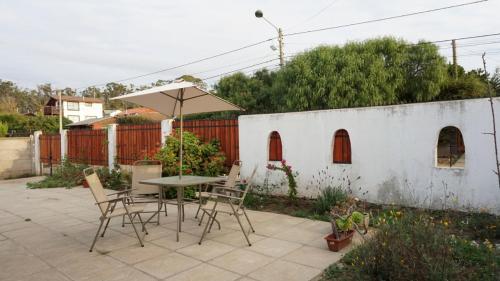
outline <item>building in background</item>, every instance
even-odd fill
[[[90,119],[103,118],[103,100],[95,98],[84,97],[70,96],[61,96],[62,104],[62,112],[63,116],[67,118],[73,122],[78,122]],[[57,96],[51,96],[49,100],[46,104],[44,108],[44,115],[59,115],[59,100]]]

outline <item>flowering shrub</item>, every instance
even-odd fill
[[[297,184],[295,178],[297,174],[292,171],[292,167],[288,165],[287,166],[286,160],[283,160],[279,163],[281,163],[281,167],[272,164],[268,164],[267,169],[271,170],[275,170],[282,171],[284,172],[287,178],[288,182],[288,187],[289,187],[288,191],[288,195],[290,199],[295,200],[297,197]]]

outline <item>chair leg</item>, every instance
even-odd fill
[[[138,212],[137,215],[142,226],[142,231],[145,232],[146,235],[148,235],[148,232],[146,228],[145,224],[142,219],[142,218]]]
[[[185,211],[184,204],[184,203],[182,203],[182,222],[184,222],[185,218],[185,212],[184,209]]]
[[[234,208],[232,204],[230,204],[231,207],[241,229],[249,246],[251,246],[251,243],[245,230],[243,226],[239,217],[239,215]]]
[[[126,226],[125,225],[125,215],[123,215],[122,218],[122,227]]]
[[[255,231],[252,224],[251,223],[247,214],[244,208],[242,210],[244,215],[246,219],[249,224],[250,227],[253,233],[254,232],[255,234]]]
[[[212,218],[216,211],[216,204],[218,203],[215,203],[212,210],[211,214],[208,214],[207,212],[208,218],[207,224],[206,224],[202,235],[199,242],[199,245],[201,245],[201,243],[206,234],[210,223],[210,219]],[[204,213],[206,212],[205,210]]]
[[[108,219],[105,226],[103,231],[101,235],[101,237],[104,237],[104,235],[109,224],[110,220],[110,218],[108,218]]]
[[[210,233],[213,225],[214,221],[216,221],[216,217],[218,213],[219,212],[215,212],[214,217],[213,217],[211,222],[210,225],[208,232],[209,233]]]
[[[135,225],[132,220],[132,217],[128,211],[127,209],[127,216],[128,216],[131,223],[138,239],[140,243],[141,247],[144,247],[144,245],[140,237]]]
[[[205,211],[203,211],[202,215],[199,222],[199,226],[201,226],[203,220],[205,215]]]
[[[164,213],[165,211],[165,216],[168,216],[167,207],[167,205],[168,204],[164,203],[165,210]]]
[[[102,218],[94,239],[90,249],[89,252],[93,252],[92,251],[94,247],[98,237],[101,229],[104,223],[105,218]]]
[[[201,200],[200,200],[198,208],[196,213],[195,218],[196,220],[198,217],[198,215],[200,211],[201,207]]]

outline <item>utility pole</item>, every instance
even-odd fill
[[[62,97],[61,92],[60,90],[56,90],[57,94],[58,92],[58,96],[59,114],[59,133],[62,134],[63,127],[62,124],[63,107],[62,102]]]
[[[487,81],[489,97],[489,100],[491,109],[492,119],[493,131],[490,133],[485,133],[493,136],[495,153],[496,165],[496,171],[494,171],[496,174],[498,178],[498,184],[500,189],[500,164],[498,154],[497,136],[496,131],[496,127],[495,114],[493,101],[492,96],[491,86],[489,81],[488,76],[485,57],[486,53],[483,53],[482,58],[484,70]]]
[[[452,47],[453,59],[454,77],[456,79],[458,79],[458,71],[457,58],[456,45],[456,41],[454,38],[452,41]]]
[[[281,28],[278,28],[278,32],[279,50],[280,67],[281,69],[284,65],[284,48],[283,37],[283,33]]]
[[[283,67],[285,62],[284,59],[284,48],[283,37],[283,33],[282,29],[278,27],[271,22],[266,18],[263,16],[263,12],[261,10],[257,10],[254,15],[258,18],[262,18],[274,28],[275,28],[278,33],[279,54],[279,56],[280,63],[279,64],[281,68]]]

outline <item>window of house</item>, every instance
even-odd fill
[[[437,146],[437,150],[436,154],[437,158],[436,163],[437,167],[448,168],[464,168],[465,164],[465,147],[463,137],[459,129],[453,126],[449,126],[444,128],[440,131]]]
[[[269,139],[269,161],[281,161],[282,159],[282,145],[280,136],[278,132],[274,131],[270,134]]]
[[[88,119],[95,119],[98,117],[96,116],[85,116],[86,121]]]
[[[68,115],[67,118],[73,122],[74,124],[74,122],[78,122],[80,121],[80,117],[77,115]]]
[[[351,147],[349,135],[347,131],[343,129],[341,129],[336,132],[334,136],[333,147],[333,163],[347,164],[351,164]]]
[[[77,102],[67,102],[67,109],[70,110],[78,111],[79,109],[79,103]]]

